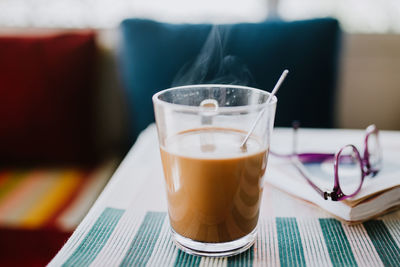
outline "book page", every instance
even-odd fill
[[[400,185],[400,132],[381,131],[379,137],[382,149],[383,157],[383,162],[381,170],[375,177],[369,176],[365,177],[361,190],[356,196],[347,200],[348,204],[355,203],[372,195]],[[363,155],[364,147],[365,132],[361,130],[340,130],[336,129],[332,130],[316,129],[299,129],[297,136],[297,153],[335,153],[342,147],[348,144],[354,144],[358,149],[361,155]],[[310,163],[302,165],[311,180],[322,189],[326,191],[332,191],[334,184],[334,163],[333,158],[320,163]],[[293,153],[292,143],[293,137],[293,130],[288,128],[283,129],[279,129],[274,133],[271,146],[271,151],[282,154],[289,154]],[[271,154],[270,161],[284,165],[293,165],[288,158],[275,157]],[[349,184],[354,183],[356,188],[360,182],[359,178],[354,181],[347,181],[348,184],[344,184],[344,180],[340,180],[344,187]],[[304,186],[309,186],[297,171],[299,181],[303,180]],[[293,171],[292,175],[295,175]]]
[[[358,202],[370,196],[400,185],[400,162],[397,160],[400,159],[400,153],[384,153],[382,168],[378,174],[374,176],[370,175],[365,177],[360,192],[355,196],[346,200],[349,204],[352,202]],[[316,163],[307,164],[303,164],[304,168],[307,172],[310,179],[321,188],[331,191],[334,185],[334,164],[333,160],[328,160],[320,164]],[[339,180],[341,188],[357,188],[360,183],[360,179],[356,178],[352,180],[341,179],[339,174]],[[356,176],[361,175],[357,171]]]
[[[370,208],[368,218],[375,215],[378,211],[382,212],[398,200],[393,199],[382,204],[375,200],[378,193],[396,187],[400,187],[400,132],[386,132],[381,132],[380,136],[383,152],[383,166],[379,174],[374,177],[366,177],[360,192],[354,198],[343,201],[337,201],[325,200],[306,181],[288,157],[279,157],[270,155],[265,178],[266,182],[290,194],[315,204],[346,221],[361,220],[367,219],[366,214],[360,215],[356,214],[354,208],[359,204],[368,204]],[[356,145],[359,150],[363,151],[364,132],[359,130],[340,130],[304,129],[298,138],[298,153],[334,153],[343,146],[350,143]],[[307,166],[302,165],[312,180],[316,184],[324,191],[332,191],[334,182],[334,174],[333,161],[327,161],[320,164],[307,164]],[[293,150],[292,145],[292,129],[279,129],[274,132],[271,148],[272,152],[289,155]],[[385,199],[390,196],[385,193]],[[361,208],[364,209],[365,205]]]

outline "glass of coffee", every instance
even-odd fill
[[[194,85],[177,87],[160,91],[153,96],[153,101],[166,186],[169,218],[173,240],[178,247],[188,253],[205,256],[229,256],[237,254],[249,248],[255,242],[263,185],[263,176],[265,172],[277,101],[276,97],[267,103],[269,92],[254,88],[232,85]],[[261,111],[261,115],[245,146],[240,146]]]

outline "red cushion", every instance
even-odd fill
[[[46,35],[28,36],[0,36],[0,163],[67,162],[79,162],[86,161],[92,158],[93,150],[93,79],[96,55],[95,36],[93,32],[65,33]]]

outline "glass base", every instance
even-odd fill
[[[233,241],[221,243],[207,243],[203,242],[195,241],[191,239],[184,237],[177,233],[171,228],[172,239],[177,247],[185,252],[189,254],[200,256],[219,257],[224,257],[236,255],[241,253],[245,251],[249,248],[255,243],[257,231],[257,226],[252,232],[245,236],[239,239]]]

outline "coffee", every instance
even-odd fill
[[[227,242],[246,236],[254,230],[258,221],[259,209],[262,192],[262,177],[265,171],[267,160],[267,149],[261,145],[261,141],[253,137],[248,140],[246,150],[241,150],[240,145],[246,133],[238,130],[221,128],[203,128],[182,132],[167,139],[160,149],[166,182],[169,213],[171,225],[174,231],[183,236],[197,241],[210,243]]]

